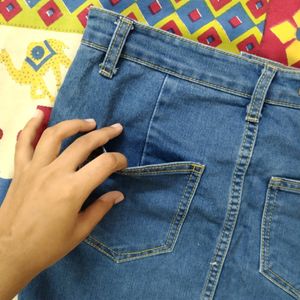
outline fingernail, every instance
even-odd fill
[[[85,121],[90,122],[95,122],[95,119],[91,118],[87,118],[89,119],[84,119]]]
[[[39,109],[36,109],[33,115],[34,119],[36,117],[41,117],[39,116],[43,115],[43,111]]]
[[[114,204],[116,204],[124,200],[124,196],[122,194],[121,196],[115,199]]]
[[[116,123],[110,126],[112,127],[119,128],[123,128],[123,127],[120,123]]]

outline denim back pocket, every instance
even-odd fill
[[[268,186],[262,220],[261,237],[260,272],[271,281],[275,284],[280,287],[296,299],[300,299],[300,180],[278,177],[271,177]]]
[[[119,190],[123,192],[125,196],[125,200],[119,203],[112,208],[97,225],[84,241],[118,263],[173,251],[177,239],[205,167],[204,165],[198,163],[187,161],[180,162],[174,162],[130,167],[112,174],[100,187],[105,192],[112,190]]]

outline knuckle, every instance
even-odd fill
[[[52,140],[57,140],[59,138],[60,134],[59,135],[60,130],[57,127],[53,126],[52,127],[48,127],[43,131],[42,136],[45,140],[51,139]]]
[[[101,131],[102,137],[102,143],[105,144],[111,139],[110,133],[108,129],[107,128],[103,128]]]
[[[128,165],[128,161],[125,155],[121,153],[117,152],[115,154],[117,155],[119,159],[118,160],[118,164],[117,169],[119,170],[127,167]]]
[[[114,168],[118,166],[118,162],[119,162],[118,158],[116,154],[112,152],[107,152],[102,154],[104,157],[107,163]]]
[[[94,145],[97,140],[93,135],[88,133],[88,134],[83,135],[82,137],[78,138],[76,142],[81,143],[79,144],[84,144],[85,146],[89,148],[94,146]]]
[[[78,119],[65,120],[60,123],[64,126],[68,126],[66,125],[73,127],[73,126],[79,129],[80,130],[85,128],[87,124],[87,122],[82,119],[80,119],[76,118]]]
[[[55,131],[54,127],[48,127],[43,131],[42,135],[43,137],[48,139],[49,138],[53,136],[54,135],[54,131]]]

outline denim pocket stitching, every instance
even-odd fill
[[[272,186],[275,188],[282,189],[280,190],[287,191],[293,191],[297,193],[300,193],[300,180],[293,179],[289,178],[279,177],[272,177],[270,181],[270,186]]]
[[[180,200],[180,204],[175,215],[174,216],[174,222],[171,223],[168,234],[167,235],[166,245],[169,243],[172,248],[174,247],[176,242],[179,235],[180,230],[187,214],[189,210],[190,204],[197,186],[198,186],[199,180],[202,174],[195,171],[194,173],[194,168],[193,168],[190,174],[188,181],[186,185],[182,196]],[[184,199],[187,199],[186,208],[183,208],[183,216],[178,215],[182,205]],[[172,239],[171,230],[176,221],[180,223],[176,226],[175,227],[176,233],[174,233],[173,238],[173,242]],[[191,182],[193,182],[192,185],[192,190],[191,192],[187,192],[190,181]],[[195,180],[192,181],[191,178],[194,174]],[[191,196],[190,197],[186,196],[187,193]]]
[[[142,175],[140,176],[147,175],[153,173],[157,173],[157,174],[165,172],[175,173],[176,172],[182,172],[184,173],[193,171],[195,172],[202,173],[205,166],[205,165],[193,162],[187,162],[183,163],[165,163],[152,165],[144,166],[129,167],[120,171],[118,171],[115,173],[127,175],[133,174],[136,175]],[[188,167],[185,169],[176,169],[174,168],[179,168],[177,167]],[[202,170],[200,171],[196,170],[196,168]],[[147,171],[149,170],[155,170],[153,171]]]
[[[300,189],[298,188],[283,187],[278,186],[270,184],[272,185],[269,185],[277,189],[279,189],[285,191],[293,191],[297,193],[300,193]]]
[[[188,181],[185,187],[185,189],[182,197],[181,197],[179,206],[175,215],[176,216],[177,216],[182,204],[182,200],[185,196],[186,192],[186,188],[191,181],[191,177],[193,173],[197,173],[196,178],[194,182],[194,186],[197,186],[197,178],[203,173],[195,171],[194,172],[194,168],[190,170],[188,170],[190,173]],[[167,241],[164,245],[152,248],[145,249],[140,251],[136,251],[126,252],[120,255],[125,255],[136,254],[162,248],[165,248],[167,243]],[[119,253],[113,250],[103,243],[99,241],[93,237],[94,240],[98,242],[106,248],[115,253]],[[169,236],[169,233],[171,229],[175,222],[176,221],[173,221],[170,226],[169,232],[168,232],[167,236]],[[173,173],[178,172],[174,170],[175,171],[171,171]],[[181,170],[180,170],[181,172],[183,171]],[[166,171],[169,172],[171,172],[170,171]],[[174,218],[176,220],[175,216]],[[152,175],[150,172],[149,173]]]
[[[289,188],[280,185],[285,178],[271,177],[268,185],[267,194],[263,215],[261,231],[261,240],[260,263],[260,267],[259,272],[272,282],[289,294],[297,299],[300,297],[300,293],[291,283],[284,279],[276,273],[270,268],[270,260],[269,262],[270,254],[270,238],[271,226],[274,212],[276,208],[276,203],[278,191],[280,189],[289,191]],[[291,183],[300,184],[300,182],[293,180],[287,180]],[[274,185],[274,181],[276,184]]]
[[[133,251],[120,253],[114,250],[113,250],[104,243],[100,241],[90,234],[84,241],[85,242],[103,253],[109,257],[114,261],[118,263],[120,262],[124,262],[136,259],[164,253],[172,251],[179,235],[180,230],[188,212],[192,200],[194,196],[195,191],[198,186],[206,165],[192,162],[187,163],[166,163],[162,165],[159,164],[145,167],[142,166],[132,167],[133,169],[138,168],[144,170],[138,172],[137,175],[143,174],[141,176],[149,174],[153,176],[152,172],[144,171],[148,169],[171,169],[177,166],[192,166],[188,169],[172,170],[166,170],[166,172],[174,173],[179,172],[188,172],[189,176],[179,203],[177,210],[169,227],[166,240],[164,244],[153,248],[144,249],[139,251]],[[192,191],[187,192],[188,187],[191,182]],[[182,206],[185,207],[182,214],[179,214]],[[183,200],[187,198],[187,202],[183,205]],[[161,171],[157,173],[158,175],[164,171]],[[198,167],[201,171],[196,170]],[[122,173],[127,176],[127,173]],[[178,224],[175,225],[177,220]],[[134,170],[130,171],[134,173]],[[174,233],[171,233],[173,229]]]

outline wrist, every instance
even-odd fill
[[[0,299],[11,299],[24,287],[31,281],[34,276],[33,271],[29,270],[24,261],[24,254],[19,250],[20,246],[13,242],[11,238],[0,233],[0,283],[1,281],[0,290]]]

